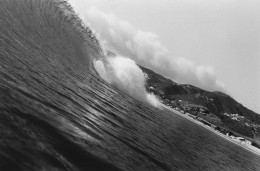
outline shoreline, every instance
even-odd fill
[[[178,111],[173,109],[170,107],[163,104],[161,104],[163,108],[173,112],[174,113],[182,117],[187,119],[196,124],[201,126],[210,131],[227,140],[253,153],[260,156],[260,149],[257,148],[251,145],[246,145],[239,143],[241,142],[236,141],[233,139],[219,132],[204,124],[199,121],[196,120],[190,117],[189,116]]]

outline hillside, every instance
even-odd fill
[[[146,88],[149,92],[153,92],[155,95],[159,96],[162,101],[169,106],[173,108],[178,108],[193,114],[198,115],[208,121],[222,127],[228,131],[231,131],[240,135],[245,136],[259,142],[260,132],[260,115],[248,109],[228,95],[224,93],[216,91],[214,92],[210,92],[191,85],[185,84],[180,84],[176,83],[171,80],[164,77],[144,67],[140,66],[140,67],[146,75],[147,81]]]

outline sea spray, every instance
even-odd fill
[[[115,87],[126,93],[131,96],[142,101],[147,102],[155,107],[161,108],[160,107],[160,103],[159,101],[154,94],[148,93],[145,88],[145,78],[144,74],[137,64],[132,60],[128,58],[120,56],[115,56],[111,57],[112,56],[108,57],[107,58],[106,62],[99,60],[94,61],[94,66],[100,77],[104,79],[107,82],[111,84]]]

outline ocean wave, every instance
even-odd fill
[[[220,170],[224,167],[230,169],[239,168],[252,169],[259,168],[259,158],[252,154],[247,153],[238,147],[234,147],[207,131],[169,112],[155,108],[131,97],[114,87],[99,76],[94,66],[103,63],[96,64],[92,61],[109,61],[100,42],[93,31],[83,23],[67,2],[62,0],[0,0],[0,112],[0,170],[166,170],[215,169]],[[144,80],[140,77],[142,85]],[[107,66],[103,64],[103,70]],[[104,76],[109,73],[103,72]]]

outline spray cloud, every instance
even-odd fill
[[[111,13],[106,13],[99,11],[97,8],[93,7],[84,14],[84,20],[89,22],[94,29],[99,33],[101,37],[104,41],[107,48],[110,49],[123,56],[129,56],[133,60],[140,64],[153,70],[175,81],[182,83],[186,83],[190,84],[212,91],[217,90],[224,91],[224,84],[218,81],[215,73],[213,67],[209,66],[195,66],[193,62],[185,58],[175,58],[171,57],[168,50],[161,42],[156,34],[149,32],[145,32],[135,27],[129,23],[120,19],[115,15]]]
[[[155,107],[161,108],[160,107],[160,103],[158,99],[152,94],[148,93],[145,88],[145,79],[144,74],[142,71],[134,61],[128,58],[120,56],[115,56],[111,57],[107,57],[108,62],[106,61],[100,60],[94,61],[94,66],[96,70],[99,74],[101,78],[102,78],[106,81],[129,95],[138,99],[142,101],[147,102]]]

